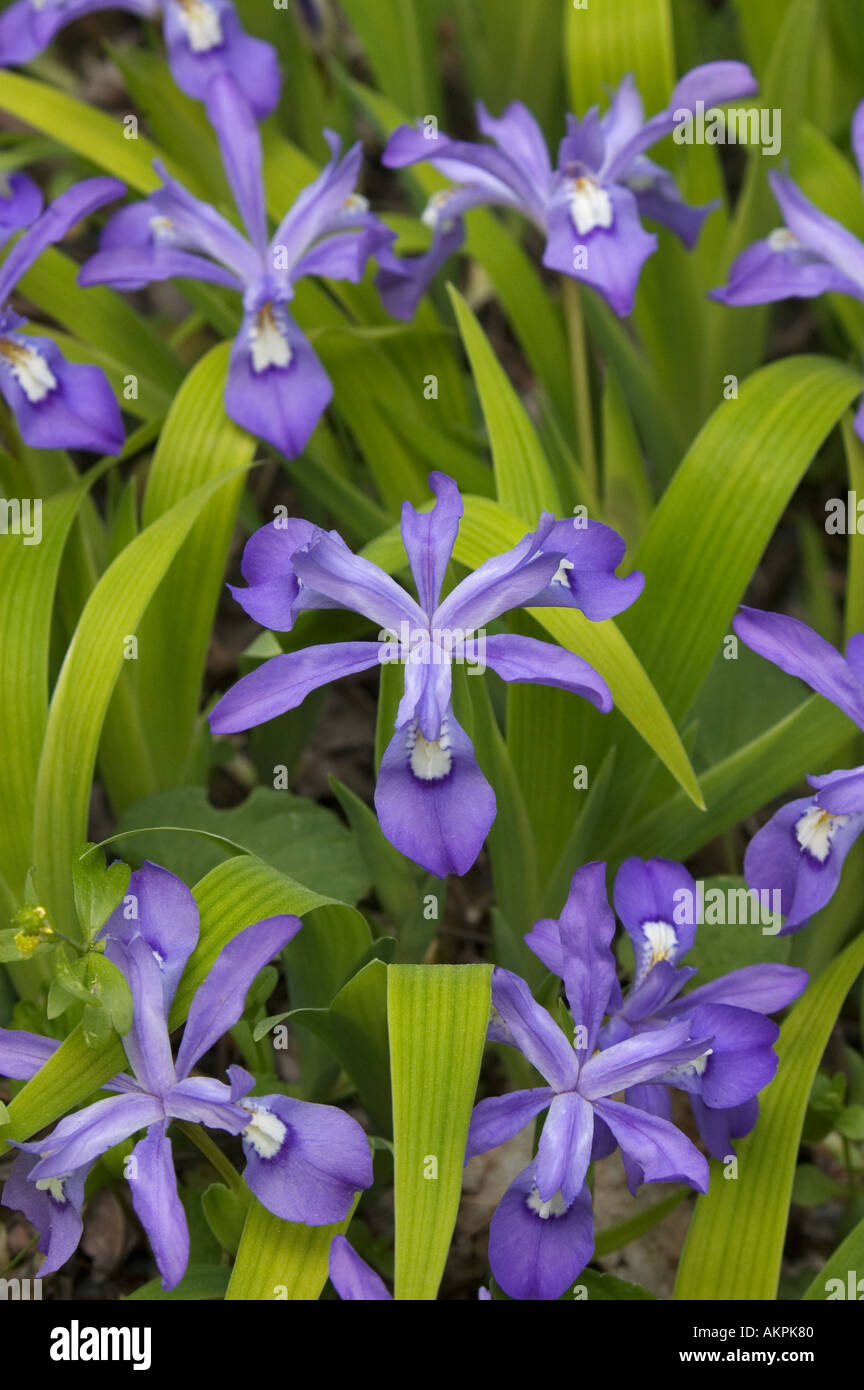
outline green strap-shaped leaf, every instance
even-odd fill
[[[491,445],[498,501],[508,510],[532,527],[544,510],[560,515],[561,501],[554,478],[530,418],[471,309],[452,284],[449,291],[480,399]]]
[[[675,79],[674,54],[670,0],[604,0],[601,4],[590,3],[583,8],[568,3],[563,9],[566,65],[571,109],[581,118],[593,104],[607,105],[609,87],[616,87],[626,74],[633,73],[644,102],[646,114],[650,116],[667,104]]]
[[[150,467],[142,521],[150,526],[202,486],[217,483],[218,490],[204,504],[140,626],[138,659],[130,668],[159,788],[176,787],[185,781],[198,716],[204,667],[245,470],[252,463],[255,440],[226,416],[223,402],[230,344],[217,345],[200,360],[185,379],[169,411]]]
[[[844,999],[864,965],[864,937],[863,933],[808,987],[783,1026],[778,1044],[779,1070],[760,1098],[760,1114],[755,1131],[738,1145],[738,1178],[724,1178],[723,1165],[713,1161],[710,1192],[698,1198],[678,1272],[674,1298],[682,1300],[774,1300],[776,1296],[795,1168],[804,1117],[813,1079]]]
[[[239,1249],[225,1297],[227,1301],[316,1301],[328,1278],[329,1251],[333,1236],[347,1231],[352,1215],[341,1222],[327,1226],[312,1226],[280,1220],[253,1198],[247,1216]]]
[[[458,1210],[467,1132],[476,1089],[489,1014],[491,967],[483,965],[389,966],[388,983],[388,1010],[393,1098],[395,1189],[395,1298],[403,1300],[435,1300],[441,1279]]]
[[[864,1220],[861,1220],[837,1248],[802,1295],[804,1301],[827,1301],[831,1295],[861,1300],[864,1285],[858,1282],[864,1278]],[[836,1288],[829,1291],[828,1284],[832,1280],[840,1280],[844,1291],[842,1296]],[[849,1286],[849,1272],[853,1272],[853,1290]]]

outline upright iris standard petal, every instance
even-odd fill
[[[616,925],[606,897],[604,862],[593,862],[583,866],[573,875],[566,903],[559,920],[559,932],[563,961],[563,978],[577,1036],[575,1042],[583,1064],[594,1051],[602,1019],[609,1005],[616,979],[615,959],[610,948]]]
[[[218,136],[223,163],[236,206],[240,212],[250,240],[263,256],[266,248],[267,228],[261,143],[257,124],[249,104],[231,74],[226,71],[213,78],[206,89],[206,103],[208,117]]]
[[[166,1135],[167,1124],[153,1124],[133,1149],[130,1158],[135,1161],[127,1166],[134,1210],[146,1233],[160,1273],[164,1291],[176,1288],[185,1273],[189,1255],[189,1232],[184,1209],[179,1197],[170,1141]]]
[[[356,1252],[344,1236],[336,1235],[331,1243],[329,1259],[329,1277],[340,1299],[350,1301],[393,1301],[382,1279]]]
[[[356,1192],[371,1186],[373,1173],[370,1150],[363,1131],[353,1118],[334,1107],[296,1100],[280,1095],[268,1095],[243,1102],[252,1117],[242,1139],[247,1162],[245,1177],[252,1190],[269,1210],[284,1220],[323,1226],[341,1220],[349,1213]]]
[[[496,966],[492,976],[492,1003],[509,1032],[512,1042],[558,1092],[570,1090],[577,1084],[579,1072],[578,1062],[562,1031],[547,1012],[535,1000],[524,980],[509,971]]]
[[[223,947],[205,980],[197,990],[190,1007],[182,1041],[176,1058],[176,1071],[178,1078],[186,1077],[200,1057],[235,1023],[242,1013],[247,993],[256,975],[301,929],[302,923],[296,915],[284,914],[266,919],[244,929]]]
[[[99,934],[101,938],[112,938],[127,945],[140,934],[156,957],[161,977],[164,1008],[167,1013],[173,1001],[179,981],[189,957],[197,944],[200,926],[198,908],[190,889],[175,875],[158,865],[145,861],[141,868],[132,873],[124,900],[109,918]]]
[[[492,1217],[489,1236],[489,1260],[496,1282],[511,1298],[523,1300],[555,1300],[577,1279],[592,1255],[594,1248],[593,1219],[590,1195],[586,1187],[568,1208],[561,1199],[544,1202],[537,1191],[532,1164],[513,1181]]]
[[[437,500],[431,511],[418,512],[410,502],[403,503],[401,518],[401,532],[421,608],[427,613],[435,610],[440,602],[441,590],[447,567],[450,561],[464,508],[458,488],[452,479],[439,471],[429,475],[429,485]]]
[[[439,738],[429,742],[415,726],[396,731],[382,758],[375,793],[375,807],[383,833],[398,850],[441,878],[450,873],[465,874],[476,859],[496,815],[496,796],[477,763],[474,747],[449,707],[443,717]]]

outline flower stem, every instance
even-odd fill
[[[233,1191],[239,1192],[245,1189],[244,1180],[218,1146],[200,1125],[182,1121],[175,1121],[178,1127],[209,1161],[219,1174]]]
[[[590,490],[596,497],[599,492],[599,479],[593,427],[589,369],[581,284],[573,277],[565,275],[562,279],[564,304],[570,348],[571,366],[579,446],[579,459]]]

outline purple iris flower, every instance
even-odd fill
[[[749,843],[743,867],[749,886],[758,890],[780,890],[784,934],[798,930],[829,901],[838,885],[845,857],[864,828],[864,766],[806,778],[816,795],[794,800],[777,812]],[[856,634],[848,640],[845,659],[834,647],[805,624],[788,616],[743,607],[733,621],[736,633],[746,645],[791,675],[797,676],[843,711],[860,729],[864,729],[864,634]]]
[[[114,455],[122,448],[124,433],[119,407],[105,374],[97,366],[68,363],[52,340],[20,331],[27,321],[13,311],[8,301],[17,283],[47,246],[62,239],[73,225],[104,204],[122,195],[126,188],[115,179],[101,177],[83,181],[64,192],[26,228],[0,267],[0,391],[15,417],[23,440],[32,447],[78,449]],[[0,211],[0,243],[14,230],[4,216],[21,226],[26,215],[39,213],[34,184],[12,180],[12,197]]]
[[[790,177],[773,172],[769,177],[773,193],[783,219],[782,225],[741,253],[730,267],[728,285],[711,292],[711,297],[730,306],[748,306],[792,298],[812,298],[828,292],[843,293],[864,302],[864,244],[848,229],[814,205]],[[864,101],[857,107],[852,124],[852,143],[860,175],[864,181],[864,105]],[[855,420],[856,433],[864,440],[864,404],[863,400]]]
[[[254,977],[303,925],[295,915],[275,916],[248,927],[226,944],[194,996],[176,1059],[172,1055],[167,1016],[185,965],[200,934],[197,906],[187,886],[166,870],[148,862],[131,877],[125,904],[134,903],[137,916],[127,920],[122,904],[102,929],[107,956],[122,970],[133,996],[133,1026],[122,1042],[133,1074],[119,1073],[104,1089],[117,1093],[65,1118],[43,1140],[22,1144],[3,1194],[3,1204],[22,1210],[41,1231],[40,1249],[47,1253],[42,1275],[54,1272],[73,1252],[80,1236],[84,1180],[98,1156],[142,1129],[147,1131],[132,1150],[128,1166],[133,1206],[149,1238],[165,1289],[177,1286],[188,1263],[189,1237],[166,1130],[172,1120],[188,1121],[241,1136],[248,1184],[264,1205],[282,1219],[319,1226],[343,1219],[350,1211],[355,1192],[372,1184],[369,1144],[356,1120],[336,1108],[275,1095],[248,1097],[255,1079],[241,1067],[229,1066],[230,1085],[191,1073],[198,1060],[238,1021]],[[0,1072],[17,1079],[30,1079],[60,1044],[28,1033],[0,1030]]]
[[[381,1278],[356,1252],[344,1236],[336,1235],[331,1243],[329,1259],[329,1276],[340,1299],[348,1301],[394,1301]]]
[[[432,196],[422,218],[435,232],[427,254],[402,260],[389,251],[381,255],[378,285],[386,307],[394,317],[409,319],[433,275],[464,240],[463,213],[478,206],[495,205],[515,209],[528,218],[546,240],[543,265],[584,282],[604,296],[620,317],[631,313],[642,264],[657,246],[656,236],[643,230],[642,216],[672,229],[690,249],[696,242],[704,218],[716,204],[694,209],[683,201],[671,173],[645,156],[645,151],[672,132],[678,122],[702,100],[707,106],[756,92],[756,82],[747,66],[739,62],[721,61],[695,68],[676,85],[668,107],[646,121],[640,96],[631,75],[623,79],[604,117],[593,107],[582,120],[570,115],[554,169],[541,130],[530,110],[513,101],[497,119],[479,102],[476,124],[492,145],[453,140],[432,128],[399,127],[390,138],[382,159],[392,169],[428,161],[455,185]]]
[[[772,1080],[778,1063],[773,1048],[780,1030],[766,1015],[784,1008],[801,994],[807,983],[807,971],[780,964],[762,963],[738,969],[682,995],[681,990],[697,973],[695,968],[677,965],[694,944],[698,889],[684,865],[671,860],[630,858],[621,865],[614,884],[614,907],[633,944],[636,968],[633,983],[627,995],[612,1010],[597,1039],[602,1050],[628,1038],[660,1028],[686,1014],[696,1035],[712,1035],[710,1052],[647,1082],[627,1087],[626,1102],[668,1120],[672,1117],[668,1086],[687,1092],[702,1140],[712,1155],[721,1159],[734,1152],[733,1139],[749,1133],[757,1121],[759,1091]],[[555,975],[566,977],[560,920],[542,919],[525,938],[528,945]],[[582,869],[575,874],[562,916],[585,910],[584,899],[596,886]],[[641,1181],[640,1169],[623,1153],[631,1190]]]
[[[574,1026],[573,1045],[551,1015],[535,1001],[526,982],[499,967],[492,974],[493,1015],[488,1040],[509,1043],[521,1052],[549,1084],[483,1100],[475,1108],[469,1130],[466,1158],[487,1151],[516,1135],[542,1111],[548,1109],[534,1161],[513,1182],[495,1212],[490,1227],[489,1259],[496,1281],[510,1296],[520,1299],[555,1299],[574,1281],[593,1253],[593,1217],[586,1176],[591,1157],[603,1157],[617,1145],[644,1182],[683,1181],[704,1193],[708,1183],[708,1161],[668,1118],[611,1098],[689,1065],[696,1068],[713,1043],[711,1034],[700,1034],[689,1017],[677,1017],[599,1050],[603,1017],[622,1002],[611,945],[616,921],[606,899],[603,863],[582,866],[558,924],[566,993]]]
[[[473,746],[456,719],[451,702],[452,661],[489,667],[506,681],[533,682],[571,690],[608,712],[613,702],[605,682],[586,661],[563,648],[525,636],[484,634],[484,626],[514,607],[553,605],[578,608],[592,621],[611,617],[630,605],[642,591],[643,575],[614,576],[626,548],[619,535],[604,525],[542,516],[537,528],[510,551],[486,561],[441,600],[441,589],[464,509],[455,481],[438,472],[429,475],[436,506],[421,514],[408,501],[402,506],[402,535],[418,597],[417,601],[377,565],[352,553],[340,536],[299,520],[269,522],[248,540],[241,568],[249,587],[232,592],[252,618],[274,630],[289,631],[299,611],[316,608],[349,608],[380,627],[379,640],[320,645],[274,657],[238,682],[209,714],[212,732],[222,735],[248,729],[300,705],[311,691],[337,678],[395,660],[405,665],[405,684],[392,739],[381,761],[374,804],[384,833],[399,850],[438,876],[465,873],[475,860],[496,814],[495,795],[477,762]]]
[[[42,210],[43,202],[41,191],[36,183],[27,175],[19,172],[8,174],[0,169],[0,248],[13,233],[31,224],[39,215]]]
[[[369,212],[366,200],[354,192],[363,155],[359,142],[340,160],[340,140],[333,132],[325,132],[333,157],[317,179],[302,192],[268,242],[260,135],[249,105],[230,75],[216,77],[208,90],[207,111],[218,135],[226,173],[246,230],[245,236],[211,206],[196,199],[157,163],[163,186],[144,201],[120,210],[105,228],[98,253],[87,262],[78,276],[80,285],[108,284],[118,289],[136,289],[144,283],[180,277],[204,280],[236,290],[243,295],[244,317],[231,356],[225,404],[230,417],[292,458],[301,453],[331,398],[332,384],[315,352],[287,309],[299,278],[312,274],[360,282],[369,256],[394,234]]]
[[[270,114],[278,102],[282,79],[276,53],[271,45],[244,32],[231,0],[149,0],[17,0],[0,16],[0,67],[26,63],[42,52],[65,26],[88,14],[105,10],[119,9],[148,20],[156,20],[162,12],[165,41],[173,78],[184,92],[203,101],[211,78],[221,73],[231,71],[259,119]]]

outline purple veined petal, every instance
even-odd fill
[[[303,926],[300,918],[290,913],[270,917],[245,928],[225,945],[193,998],[176,1061],[177,1079],[184,1080],[195,1064],[237,1021],[242,1013],[248,991],[257,975]]]
[[[236,683],[208,715],[211,731],[216,734],[234,733],[254,727],[300,705],[310,692],[336,679],[370,669],[379,663],[380,644],[376,642],[346,642],[314,646],[272,658]]]
[[[632,311],[643,262],[657,250],[657,237],[642,228],[635,195],[622,185],[613,184],[603,187],[591,180],[561,178],[549,205],[548,239],[543,258],[544,266],[568,275],[586,284],[602,295],[619,317],[627,317]],[[587,206],[586,216],[593,218],[592,206],[605,221],[594,221],[588,230],[579,232],[571,208],[580,196]]]
[[[511,1092],[501,1096],[485,1098],[475,1106],[470,1122],[465,1155],[466,1163],[473,1157],[493,1149],[506,1142],[522,1131],[530,1121],[553,1101],[555,1094],[551,1087],[545,1087]]]
[[[608,904],[605,880],[606,864],[595,860],[580,867],[572,877],[567,899],[559,918],[559,937],[562,951],[563,979],[576,1033],[575,1037],[581,1063],[593,1053],[604,1014],[608,1011],[615,984],[616,968],[611,946],[615,928],[614,916]]]
[[[167,1020],[167,1010],[163,995],[163,979],[158,960],[152,948],[139,934],[126,942],[108,936],[105,954],[120,970],[129,985],[133,1002],[133,1021],[131,1029],[122,1039],[123,1047],[136,1078],[149,1093],[161,1096],[175,1083],[175,1076]]]
[[[56,1272],[71,1256],[77,1248],[83,1229],[81,1213],[84,1199],[84,1186],[88,1170],[86,1166],[57,1178],[36,1182],[30,1178],[38,1159],[35,1155],[21,1152],[14,1160],[2,1191],[2,1205],[13,1210],[21,1211],[39,1232],[39,1249],[46,1257],[38,1272],[38,1278],[43,1279]]]
[[[42,194],[37,184],[26,174],[17,172],[6,175],[4,171],[0,171],[0,245],[2,245],[11,233],[29,225],[40,215],[43,204]]]
[[[751,71],[743,62],[723,60],[700,65],[680,79],[673,91],[668,106],[651,118],[623,144],[616,151],[603,172],[607,179],[618,178],[624,173],[635,158],[671,132],[685,112],[694,111],[700,102],[707,108],[728,103],[733,100],[755,94],[759,87]]]
[[[558,919],[547,918],[536,921],[531,930],[522,937],[529,948],[555,976],[563,978],[564,967]]]
[[[735,1150],[733,1140],[749,1134],[758,1120],[759,1102],[755,1097],[738,1106],[726,1109],[711,1109],[696,1095],[690,1095],[689,1100],[702,1141],[713,1157],[722,1161],[734,1156]]]
[[[238,1085],[243,1096],[255,1085],[254,1080],[246,1072],[242,1084],[237,1077],[232,1087],[209,1077],[189,1077],[173,1085],[163,1098],[166,1114],[169,1118],[201,1124],[211,1128],[223,1130],[235,1135],[241,1133],[249,1121],[248,1113],[234,1102],[237,1098]],[[243,1068],[234,1068],[238,1073]],[[246,1078],[251,1082],[247,1087]]]
[[[484,644],[485,663],[503,680],[514,683],[534,683],[561,688],[583,697],[603,712],[609,712],[613,705],[612,695],[603,679],[589,663],[574,653],[555,644],[525,636],[504,634],[487,637]]]
[[[827,292],[845,293],[860,299],[864,297],[861,286],[840,270],[798,243],[786,228],[778,228],[768,237],[756,242],[737,257],[730,268],[727,286],[710,291],[709,297],[728,306],[737,307],[773,302],[787,298],[812,298]]]
[[[791,675],[799,677],[815,691],[830,700],[860,727],[864,728],[864,683],[856,677],[846,661],[833,646],[804,623],[782,614],[766,612],[743,606],[733,620],[733,628],[747,646]]]
[[[701,206],[690,205],[684,199],[672,174],[662,166],[644,156],[638,156],[621,178],[635,195],[641,217],[658,222],[676,234],[687,249],[692,250],[698,241],[704,221],[710,213],[720,207],[720,199],[715,199]]]
[[[611,1155],[617,1147],[616,1141],[609,1128],[595,1111],[594,1120],[594,1135],[591,1156],[592,1162],[598,1161]]]
[[[552,516],[544,513],[536,531],[528,534],[514,547],[502,554],[490,557],[456,586],[445,598],[433,616],[431,626],[444,630],[475,631],[511,609],[528,605],[550,582],[560,563],[560,555],[543,553],[542,547],[554,523]]]
[[[817,208],[788,176],[773,172],[768,175],[773,193],[780,208],[786,226],[803,246],[825,259],[857,284],[859,288],[859,297],[864,291],[864,244],[844,226]]]
[[[241,90],[230,71],[224,70],[213,77],[206,90],[206,107],[208,118],[217,135],[223,164],[234,199],[250,239],[263,259],[267,246],[267,230],[261,142],[257,123],[247,97]]]
[[[439,645],[429,641],[425,632],[420,641],[410,648],[404,667],[405,677],[404,693],[397,710],[395,725],[397,732],[409,730],[412,740],[418,735],[428,744],[438,744],[442,738],[444,725],[448,720],[452,690],[452,670],[449,653]],[[438,756],[433,752],[428,755],[436,761]],[[423,758],[423,745],[417,758]],[[388,649],[386,643],[381,653]],[[412,742],[412,752],[417,745]],[[432,770],[423,764],[426,771]]]
[[[307,585],[301,586],[293,570],[292,559],[297,550],[310,544],[318,535],[320,528],[300,518],[276,517],[252,535],[244,548],[241,571],[249,587],[228,586],[233,596],[252,618],[274,631],[291,631],[298,612],[316,608],[334,608],[344,606],[324,595],[318,594]],[[344,544],[335,532],[330,532],[331,539]]]
[[[379,567],[323,532],[319,532],[310,544],[296,552],[292,558],[292,568],[301,580],[315,591],[366,617],[371,621],[398,634],[401,624],[406,621],[411,628],[425,629],[429,626],[427,617],[413,598],[389,575]]]
[[[662,1013],[666,1017],[672,1012],[687,1011],[687,1001],[675,999],[686,983],[699,972],[693,968],[682,968],[678,971],[670,960],[662,960],[652,966],[642,980],[631,988],[617,1013],[617,1017],[631,1023],[637,1023]]]
[[[494,204],[515,208],[542,226],[543,222],[543,205],[536,186],[536,172],[533,167],[525,168],[501,149],[489,145],[451,139],[439,132],[435,132],[435,138],[429,138],[423,129],[403,125],[392,134],[382,156],[382,163],[388,168],[400,168],[427,161],[448,179],[475,191],[478,201],[473,205]]]
[[[770,1015],[786,1007],[801,995],[808,982],[808,972],[803,969],[777,963],[760,963],[738,969],[696,988],[667,1006],[668,1013],[690,1012],[698,1005],[711,1003],[732,1005]]]
[[[160,1101],[150,1094],[130,1094],[113,1096],[96,1102],[61,1121],[49,1135],[39,1141],[15,1145],[27,1152],[42,1155],[31,1176],[34,1180],[63,1176],[89,1164],[107,1150],[136,1132],[164,1118]]]
[[[829,774],[808,777],[808,783],[819,791],[815,799],[821,808],[834,814],[853,814],[864,811],[864,768],[848,770],[839,770]]]
[[[362,167],[362,149],[359,141],[341,157],[341,137],[326,128],[323,133],[330,150],[330,160],[316,179],[304,188],[281,222],[270,243],[271,268],[278,258],[281,269],[293,279],[293,268],[318,239],[334,227],[341,228],[344,224],[345,212],[354,208],[364,208],[355,191]]]
[[[509,1297],[520,1300],[556,1300],[575,1281],[592,1256],[594,1248],[593,1217],[590,1195],[586,1187],[568,1209],[560,1198],[544,1204],[535,1187],[532,1164],[514,1180],[497,1207],[490,1224],[489,1243],[489,1261],[496,1282]]]
[[[244,284],[256,283],[266,269],[260,254],[241,232],[211,205],[195,197],[179,182],[171,176],[159,161],[154,161],[154,168],[162,180],[162,186],[149,195],[148,201],[167,241],[169,238],[185,249],[196,251],[222,264]]]
[[[18,1080],[29,1080],[39,1071],[42,1066],[54,1053],[60,1044],[57,1040],[25,1031],[0,1028],[0,1076]]]
[[[339,1108],[291,1099],[281,1095],[269,1095],[244,1102],[252,1117],[242,1140],[247,1162],[245,1173],[247,1183],[264,1206],[282,1219],[318,1226],[340,1221],[350,1212],[355,1193],[370,1186],[373,1179],[372,1160],[367,1139],[358,1122]]]
[[[258,119],[263,119],[272,112],[278,102],[281,88],[281,76],[276,51],[270,44],[245,32],[230,0],[164,0],[164,34],[172,75],[180,88],[195,99],[205,100],[212,79],[226,72],[231,74]]]
[[[614,94],[608,110],[601,120],[600,124],[604,139],[605,157],[609,161],[615,158],[620,150],[641,130],[645,122],[643,102],[632,73],[628,73],[624,76]]]
[[[346,280],[352,283],[361,283],[369,261],[391,246],[396,234],[376,217],[367,214],[356,228],[328,235],[297,261],[292,273],[292,281],[296,282],[305,276],[314,275],[336,280]]]
[[[544,1124],[539,1143],[535,1166],[535,1182],[541,1201],[552,1202],[558,1193],[566,1206],[570,1206],[583,1189],[592,1151],[594,1128],[594,1113],[592,1107],[584,1097],[572,1091],[554,1097]]]
[[[128,945],[139,934],[154,954],[160,970],[164,1009],[166,1018],[187,961],[198,941],[200,925],[198,908],[190,889],[174,873],[145,860],[141,867],[132,873],[124,900],[109,918],[99,934],[100,938],[113,938]]]
[[[578,1082],[579,1068],[577,1059],[562,1030],[547,1011],[537,1003],[525,981],[511,972],[495,966],[492,976],[492,1003],[504,1022],[516,1047],[557,1092],[571,1091]]]
[[[428,742],[415,726],[396,731],[381,760],[375,792],[375,807],[383,834],[397,849],[436,876],[467,873],[479,854],[496,814],[496,796],[479,766],[472,743],[449,708],[442,719],[440,737]]]
[[[864,632],[851,635],[847,642],[845,656],[847,663],[854,676],[864,685]]]
[[[644,589],[644,576],[637,570],[622,579],[613,573],[624,558],[626,547],[622,537],[610,527],[594,521],[581,522],[576,518],[554,522],[543,544],[543,551],[557,551],[563,557],[550,584],[530,600],[529,607],[553,606],[578,608],[590,621],[599,621],[616,616],[634,603]]]
[[[625,1093],[625,1104],[642,1110],[672,1124],[672,1102],[669,1090],[664,1084],[650,1083],[629,1087]],[[645,1180],[645,1175],[639,1163],[622,1149],[621,1156],[628,1188],[631,1194],[635,1196],[639,1187]],[[612,1143],[612,1151],[618,1145],[609,1130]]]
[[[799,929],[830,900],[839,882],[845,857],[864,828],[864,814],[837,816],[823,810],[813,798],[800,798],[784,806],[752,838],[745,854],[744,871],[748,886],[760,892],[780,892],[781,913],[786,918],[781,935]]]
[[[461,247],[465,239],[464,222],[460,216],[441,215],[435,222],[433,238],[429,248],[424,254],[402,257],[396,254],[391,247],[381,247],[378,256],[379,269],[375,283],[385,309],[392,317],[404,322],[413,318],[420,300],[434,277],[447,260]],[[443,200],[440,204],[442,215],[446,212]],[[473,205],[481,205],[479,198]]]
[[[336,1235],[331,1243],[329,1258],[329,1277],[340,1299],[348,1301],[393,1301],[382,1279],[356,1252],[343,1235]]]
[[[99,177],[81,181],[59,196],[29,227],[19,239],[0,268],[0,305],[6,301],[15,285],[48,246],[61,240],[75,224],[106,203],[122,196],[126,191],[125,185],[113,178]]]
[[[689,1018],[636,1034],[591,1057],[583,1066],[579,1085],[580,1091],[588,1100],[597,1101],[623,1090],[646,1083],[663,1076],[673,1068],[684,1065],[702,1056],[711,1042],[710,1030],[702,1027],[700,1009],[700,1028],[692,1024]]]
[[[541,207],[547,195],[552,176],[552,168],[546,141],[534,114],[520,101],[511,101],[498,118],[491,116],[483,103],[478,101],[476,105],[477,126],[482,134],[496,143],[503,153],[517,163],[534,188],[538,207]]]
[[[33,0],[19,0],[7,8],[0,17],[0,67],[26,63],[44,51],[60,31],[73,22],[89,14],[112,9],[119,9],[144,18],[155,18],[160,10],[158,0],[63,0],[38,6]]]
[[[779,1062],[773,1048],[779,1036],[779,1027],[774,1021],[755,1011],[726,1004],[701,1004],[693,1010],[691,1026],[694,1032],[712,1036],[711,1050],[701,1076],[701,1085],[697,1093],[710,1108],[723,1109],[742,1104],[756,1096],[774,1077]]]
[[[119,406],[106,376],[100,367],[68,362],[54,342],[46,338],[26,336],[16,332],[0,335],[0,391],[14,415],[22,437],[30,447],[50,449],[79,449],[100,454],[116,455],[123,446],[124,432]]]
[[[606,1099],[595,1102],[597,1112],[610,1128],[623,1152],[641,1168],[646,1182],[681,1181],[704,1193],[708,1189],[709,1173],[707,1161],[691,1142],[669,1121],[632,1106]]]
[[[241,329],[232,347],[225,398],[226,411],[236,423],[271,444],[289,459],[302,453],[332,398],[333,390],[331,381],[309,341],[283,306],[266,301],[258,308],[245,314]]]
[[[187,1268],[189,1253],[189,1233],[185,1213],[178,1194],[171,1143],[166,1134],[167,1124],[158,1122],[149,1128],[145,1137],[136,1144],[130,1156],[136,1162],[127,1165],[129,1172],[128,1179],[134,1210],[145,1231],[156,1261],[164,1291],[178,1286]]]
[[[431,510],[419,511],[408,501],[403,503],[401,518],[401,534],[417,590],[420,607],[427,613],[433,613],[439,605],[441,589],[457,536],[464,508],[458,485],[446,474],[436,471],[429,475],[429,486],[436,499]]]
[[[616,876],[613,897],[615,909],[633,944],[636,963],[636,983],[640,984],[654,964],[666,959],[676,965],[692,947],[696,931],[698,896],[695,881],[684,866],[674,861],[658,858],[643,860],[633,857],[623,862]]]
[[[566,117],[566,133],[559,145],[557,159],[557,172],[563,176],[572,177],[595,175],[603,166],[606,150],[604,127],[599,115],[599,110],[595,105],[581,119],[569,112]]]
[[[235,274],[218,264],[192,252],[177,247],[166,241],[155,239],[146,244],[133,242],[127,246],[113,246],[99,250],[78,271],[77,282],[82,287],[104,284],[116,289],[135,290],[149,283],[182,278],[217,284],[236,291],[242,291],[242,282]]]

